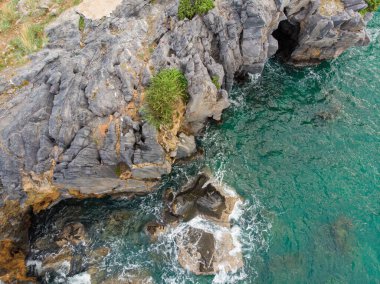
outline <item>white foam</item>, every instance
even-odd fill
[[[34,266],[37,273],[40,274],[42,270],[42,262],[37,260],[27,260],[26,265],[27,267],[32,266]]]
[[[67,277],[66,276],[70,271],[70,269],[71,265],[69,261],[65,260],[66,261],[63,261],[61,265],[57,271],[57,273],[63,277]]]
[[[244,211],[243,209],[244,205],[243,201],[240,199],[238,200],[237,200],[231,213],[229,217],[229,221],[237,221],[241,218]]]
[[[249,78],[248,78],[251,84],[252,83],[256,83],[261,77],[261,73],[258,73],[254,74],[248,73]]]
[[[81,273],[68,278],[67,279],[67,283],[70,284],[91,284],[91,278],[90,274],[83,272],[85,273]]]

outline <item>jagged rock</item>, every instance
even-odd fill
[[[157,139],[158,134],[156,129],[152,126],[146,123],[142,127],[142,135],[140,141],[136,144],[137,148],[134,153],[134,157],[133,162],[136,165],[146,163],[152,163],[161,164],[165,162],[165,152],[161,146],[158,142],[158,137]]]
[[[196,151],[196,145],[194,136],[187,136],[186,134],[182,133],[180,133],[179,136],[179,141],[175,157],[178,159],[189,157],[195,153]]]
[[[183,267],[198,275],[208,275],[217,273],[222,271],[225,272],[236,271],[244,265],[241,253],[242,252],[232,253],[235,249],[234,241],[232,235],[227,231],[218,232],[218,235],[199,228],[190,227],[176,239],[177,245],[179,250],[178,255],[178,261]]]
[[[268,57],[290,44],[291,49],[287,50],[289,61],[295,64],[308,64],[335,57],[350,46],[368,43],[368,38],[365,29],[365,21],[356,10],[364,4],[359,0],[352,1],[326,0],[320,2],[300,1],[254,1],[250,0],[230,1],[222,0],[206,15],[183,21],[176,19],[178,1],[169,0],[164,3],[132,0],[107,2],[106,8],[101,8],[105,1],[84,1],[77,9],[86,17],[84,33],[79,30],[79,16],[75,9],[69,9],[45,29],[49,40],[45,49],[31,56],[31,63],[14,71],[12,77],[1,75],[0,135],[1,139],[0,156],[0,177],[4,186],[3,195],[20,198],[22,194],[19,168],[40,174],[49,170],[53,159],[56,163],[54,177],[65,188],[76,184],[78,190],[97,187],[101,178],[116,179],[114,183],[118,184],[117,177],[101,173],[105,166],[113,167],[124,162],[138,178],[156,178],[171,171],[166,162],[168,153],[176,150],[158,144],[160,134],[146,124],[142,123],[137,111],[143,102],[143,90],[154,72],[163,68],[179,68],[184,72],[189,84],[188,91],[190,96],[183,122],[184,127],[195,135],[209,118],[220,120],[222,111],[229,106],[228,93],[232,86],[235,76],[244,76],[248,73],[260,73]],[[183,145],[179,142],[178,157],[188,155]],[[211,82],[215,79],[219,81],[221,90]]]
[[[160,179],[162,175],[171,173],[171,164],[167,161],[163,162],[165,163],[159,164],[147,164],[137,165],[133,166],[131,171],[132,173],[132,177],[137,179],[142,180]]]
[[[366,22],[358,12],[353,12],[365,7],[363,1],[358,1],[324,0],[319,2],[307,1],[290,1],[286,8],[288,12],[286,20],[294,27],[290,33],[296,40],[291,49],[287,51],[287,58],[292,63],[298,65],[306,65],[318,63],[325,60],[337,57],[347,49],[352,46],[368,45],[369,39],[365,29]],[[281,34],[281,25],[279,31]],[[281,36],[276,39],[280,40]]]
[[[197,176],[194,181],[193,181],[182,189],[170,202],[170,212],[174,215],[188,221],[199,215],[219,223],[224,226],[229,226],[229,217],[239,199],[237,195],[231,194],[225,185],[220,185],[207,174],[203,173]]]
[[[364,9],[368,6],[366,2],[363,0],[342,0],[342,1],[344,4],[345,8],[352,9],[354,11],[358,11],[362,9]]]
[[[202,230],[190,227],[186,235],[182,238],[177,238],[177,244],[179,248],[178,259],[181,265],[185,268],[197,274],[209,274],[216,273],[213,266],[215,250],[215,239],[213,234],[206,232]]]
[[[232,190],[225,185],[219,183],[206,173],[201,173],[191,182],[184,187],[177,193],[170,190],[166,192],[164,197],[166,200],[166,210],[164,215],[165,225],[154,222],[149,222],[146,226],[146,231],[150,236],[152,241],[156,241],[159,235],[168,233],[177,232],[175,236],[175,240],[178,250],[178,260],[182,267],[198,275],[205,274],[203,275],[215,274],[222,271],[227,272],[236,271],[243,266],[243,262],[241,249],[237,246],[238,240],[234,239],[230,221],[231,215],[241,201],[240,197]]]

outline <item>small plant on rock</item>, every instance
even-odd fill
[[[212,82],[216,87],[218,90],[222,87],[221,86],[219,82],[219,76],[215,75],[216,76],[212,76]]]
[[[177,69],[165,69],[162,70],[152,78],[150,85],[146,90],[145,105],[142,112],[145,119],[151,124],[158,128],[161,126],[171,126],[173,121],[173,116],[178,105],[182,102],[187,99],[187,81],[182,72]]]
[[[44,26],[37,24],[32,24],[30,25],[24,24],[21,30],[20,35],[11,41],[11,45],[19,56],[23,56],[31,53],[36,51],[41,48],[46,40],[44,33]]]
[[[363,16],[364,15],[369,12],[375,12],[379,10],[380,4],[380,0],[366,0],[366,2],[368,6],[367,8],[360,10],[360,12]]]
[[[80,32],[83,32],[85,28],[85,20],[83,16],[80,16],[78,25]]]
[[[191,19],[196,15],[202,15],[207,13],[207,12],[215,7],[214,4],[213,0],[180,0],[179,4],[178,13],[178,17],[181,21],[182,20],[186,18]]]
[[[0,32],[4,32],[8,30],[9,30],[19,17],[19,15],[17,9],[17,3],[18,1],[13,0],[8,3],[2,7],[2,10],[0,10]]]

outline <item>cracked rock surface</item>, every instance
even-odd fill
[[[351,46],[365,44],[369,41],[365,29],[365,20],[356,11],[366,4],[361,0],[341,2],[337,0],[309,1],[272,0],[262,1],[240,0],[215,2],[216,7],[205,15],[181,22],[177,18],[178,1],[171,0],[161,1],[152,4],[148,1],[123,0],[109,17],[90,17],[85,19],[85,31],[79,31],[79,15],[76,10],[86,16],[82,6],[68,10],[45,30],[50,40],[45,49],[32,56],[29,64],[20,68],[2,72],[0,90],[0,177],[3,188],[1,196],[22,199],[25,195],[22,182],[22,173],[42,174],[54,168],[54,174],[51,183],[59,185],[60,191],[71,188],[93,194],[103,193],[105,184],[112,190],[129,192],[138,184],[139,191],[145,191],[143,180],[152,180],[170,172],[173,160],[158,140],[159,132],[145,123],[139,114],[139,110],[143,103],[144,90],[153,74],[162,68],[178,68],[183,71],[189,83],[188,91],[190,96],[182,124],[188,135],[195,135],[201,130],[208,119],[220,120],[223,109],[229,106],[228,93],[232,86],[235,76],[261,72],[268,57],[276,53],[283,44],[284,36],[292,37],[294,46],[288,55],[289,61],[298,64],[308,64],[335,57]],[[115,168],[121,164],[125,165],[134,181],[132,185],[115,175]],[[180,146],[178,157],[187,156],[180,141],[184,136],[180,139],[174,136],[175,144]],[[218,78],[222,87],[218,90],[210,78]],[[272,34],[277,35],[277,41]]]

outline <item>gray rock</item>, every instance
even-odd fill
[[[167,161],[166,161],[162,164],[149,164],[142,166],[136,166],[132,167],[132,177],[139,180],[145,180],[160,179],[162,175],[171,173],[171,164]]]
[[[241,198],[236,194],[232,193],[233,190],[226,191],[225,186],[216,182],[212,177],[205,173],[201,173],[192,181],[176,193],[169,191],[165,193],[166,205],[165,219],[168,228],[172,227],[181,226],[181,230],[175,229],[178,233],[175,238],[175,242],[178,248],[178,261],[185,268],[198,275],[204,275],[215,274],[221,271],[226,272],[231,272],[235,271],[243,266],[242,254],[240,248],[234,242],[231,232],[230,215]],[[166,228],[160,228],[160,232],[165,232]]]
[[[157,130],[152,126],[146,123],[142,127],[142,134],[141,141],[136,144],[137,148],[134,153],[133,163],[136,164],[152,163],[161,164],[165,162],[165,152],[161,146],[157,141]]]
[[[176,156],[174,156],[178,159],[189,157],[195,153],[196,151],[196,145],[194,136],[187,136],[186,134],[182,133],[180,133],[179,136],[179,141],[177,149]]]
[[[114,165],[118,164],[119,160],[119,156],[116,149],[116,146],[118,142],[118,137],[120,134],[114,122],[112,122],[109,127],[108,129],[107,136],[106,136],[103,148],[99,151],[100,153],[100,157],[103,163],[107,165]]]
[[[358,11],[362,9],[364,9],[368,6],[366,2],[362,0],[342,0],[342,1],[344,4],[345,8],[350,9],[352,9],[354,11]]]
[[[334,58],[338,56],[351,46],[368,44],[369,40],[365,27],[365,23],[359,13],[353,12],[363,8],[363,1],[343,1],[339,9],[332,10],[331,8],[323,7],[321,3],[317,2],[306,1],[290,1],[286,7],[289,22],[300,27],[299,31],[294,30],[294,35],[297,39],[297,44],[294,49],[290,51],[289,58],[290,62],[296,65],[306,65],[315,64],[328,59]]]
[[[22,190],[21,172],[34,172],[41,174],[51,169],[54,163],[54,183],[61,185],[63,197],[68,195],[65,189],[72,187],[85,192],[112,192],[111,187],[121,191],[129,187],[115,173],[115,167],[121,163],[137,179],[156,179],[171,170],[168,154],[160,144],[158,131],[142,121],[138,114],[143,102],[143,93],[152,76],[163,68],[177,68],[183,71],[188,81],[189,100],[186,109],[183,125],[191,134],[197,135],[209,119],[220,120],[223,110],[229,106],[228,93],[232,87],[236,76],[243,77],[250,73],[256,74],[261,72],[267,59],[284,46],[280,21],[288,21],[289,32],[294,44],[288,55],[289,62],[299,65],[312,64],[336,57],[351,46],[367,44],[369,40],[365,26],[371,15],[362,18],[356,11],[364,7],[364,0],[345,0],[333,11],[324,9],[323,2],[307,0],[274,0],[256,1],[252,0],[218,1],[218,6],[205,15],[195,17],[191,20],[179,21],[176,17],[179,1],[171,0],[151,3],[147,0],[129,0],[116,3],[101,20],[88,16],[84,33],[79,30],[79,14],[70,8],[47,26],[46,31],[49,41],[44,49],[30,56],[30,63],[9,72],[0,73],[0,176],[2,196],[25,201],[25,194]],[[195,151],[194,139],[180,134],[178,148],[176,154],[177,158],[187,157]],[[216,78],[221,88],[217,88],[213,83]],[[281,36],[276,38],[271,35],[275,32]],[[86,10],[100,7],[84,7]]]

